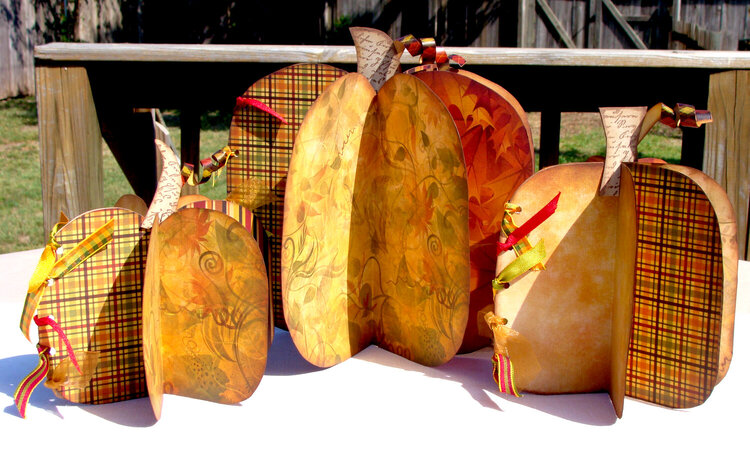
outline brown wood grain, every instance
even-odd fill
[[[44,213],[44,231],[48,232],[52,227],[55,218],[61,210],[70,218],[89,210],[103,206],[102,139],[86,69],[81,67],[37,67],[36,74],[39,130],[42,197]]]

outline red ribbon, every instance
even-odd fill
[[[236,105],[235,110],[240,109],[246,107],[254,107],[275,117],[285,124],[288,124],[288,121],[279,113],[274,110],[269,106],[258,100],[252,98],[238,97],[236,100]]]
[[[497,255],[512,248],[517,242],[526,236],[554,213],[557,207],[559,198],[561,193],[558,193],[552,200],[522,225],[509,234],[505,242],[497,242]]]

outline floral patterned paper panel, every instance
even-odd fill
[[[257,244],[246,228],[234,219],[220,212],[197,208],[177,211],[153,229],[147,268],[144,307],[144,349],[149,390],[156,415],[160,417],[162,392],[230,404],[247,399],[258,385],[264,372],[269,342],[268,283],[264,261]]]
[[[285,316],[292,338],[302,355],[317,366],[328,367],[346,359],[373,343],[424,365],[438,365],[451,359],[460,346],[468,315],[469,284],[468,193],[461,143],[451,116],[434,93],[418,79],[401,73],[386,82],[377,95],[365,77],[352,73],[334,83],[311,108],[298,134],[287,183],[282,251],[282,280]]]

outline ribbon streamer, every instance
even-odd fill
[[[235,112],[240,109],[247,107],[252,107],[256,108],[273,116],[285,124],[288,124],[288,121],[279,113],[273,109],[269,106],[258,100],[253,98],[238,97],[236,100]]]
[[[420,64],[435,64],[441,70],[446,70],[457,67],[463,67],[466,62],[464,58],[458,55],[448,55],[446,51],[442,47],[438,47],[434,38],[425,38],[419,39],[410,34],[394,40],[394,44],[399,52],[399,53],[405,49],[409,52],[411,56],[420,56]]]
[[[498,255],[516,245],[520,240],[524,238],[532,231],[551,216],[556,210],[561,193],[558,193],[552,200],[535,214],[521,226],[513,229],[507,234],[506,242],[497,242],[497,253]],[[509,224],[515,226],[511,217]]]
[[[492,312],[487,312],[484,317],[493,334],[493,378],[496,382],[501,392],[520,397],[519,388],[527,387],[541,371],[541,367],[529,341],[516,331],[507,325],[507,319],[497,316]]]
[[[49,368],[50,348],[37,343],[37,349],[39,356],[39,362],[37,366],[29,375],[24,378],[18,386],[14,394],[14,402],[22,418],[26,418],[26,408],[31,395],[35,389],[47,375]]]
[[[510,281],[531,269],[545,258],[546,254],[543,239],[531,249],[525,252],[504,268],[492,281],[493,297],[500,290],[508,287]]]

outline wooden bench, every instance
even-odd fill
[[[61,210],[71,216],[102,205],[101,139],[109,144],[137,194],[147,201],[152,197],[156,183],[155,162],[150,114],[136,111],[142,108],[175,108],[181,110],[181,149],[183,160],[197,161],[201,113],[206,110],[232,107],[235,99],[257,79],[288,64],[307,62],[327,63],[354,71],[357,55],[351,46],[197,45],[52,43],[35,48],[37,98],[39,119],[41,174],[45,232],[51,228]],[[725,187],[737,212],[741,258],[746,258],[750,177],[750,52],[720,51],[484,48],[452,47],[447,50],[467,58],[466,68],[499,83],[515,96],[527,112],[541,111],[540,166],[558,163],[560,112],[596,112],[600,106],[626,106],[687,103],[713,111],[714,122],[699,130],[687,131],[683,135],[682,164],[702,169]],[[405,55],[404,64],[417,64],[416,60]]]

